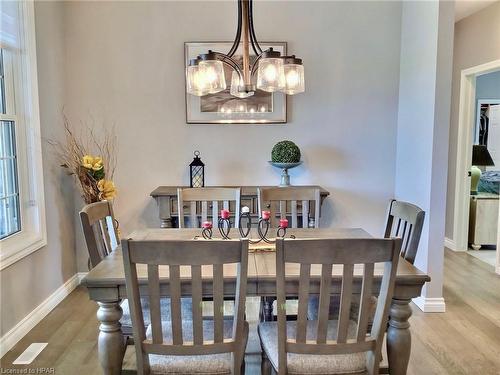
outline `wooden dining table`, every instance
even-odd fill
[[[98,342],[99,361],[105,374],[120,374],[123,360],[125,346],[120,323],[122,312],[120,301],[127,297],[122,252],[120,246],[87,274],[83,281],[88,290],[90,298],[98,303],[97,319],[100,323]],[[431,278],[401,257],[398,266],[395,289],[391,305],[387,333],[388,373],[393,374],[406,374],[411,348],[411,340],[409,319],[412,313],[410,305],[411,299],[420,296],[423,285]],[[247,296],[276,297],[276,267],[275,254],[272,244],[262,243],[251,245],[248,262],[248,277]],[[201,229],[142,229],[134,232],[126,237],[135,240],[159,240],[194,239],[205,241],[201,236]],[[367,232],[359,228],[331,228],[329,229],[288,229],[286,236],[300,238],[371,238]],[[224,297],[231,297],[235,295],[236,273],[236,265],[224,265]],[[286,286],[287,296],[298,296],[299,267],[290,266],[287,270]],[[310,294],[319,295],[321,265],[312,265]],[[342,268],[334,266],[332,272],[333,276],[332,294],[340,294],[342,279]],[[160,267],[160,293],[166,297],[168,289],[168,267]],[[212,291],[212,274],[206,271],[202,276],[203,280],[203,296],[210,298]],[[353,293],[361,294],[362,266],[355,267]],[[190,276],[187,272],[183,274],[181,268],[181,292],[185,297],[190,295]],[[383,272],[383,265],[375,265],[373,293],[378,294],[381,279]],[[147,281],[147,269],[145,265],[138,265],[139,283],[145,285]],[[234,228],[229,235],[235,238],[240,234]],[[256,239],[258,233],[251,231],[250,238]],[[148,288],[141,289],[141,295],[147,295]]]

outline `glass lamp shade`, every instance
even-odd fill
[[[186,78],[187,88],[187,93],[197,96],[202,96],[208,94],[208,90],[207,83],[201,73],[199,69],[199,65],[191,65],[187,67],[186,72],[187,80]]]
[[[206,60],[199,63],[199,70],[206,85],[208,93],[216,93],[222,91],[226,89],[226,83],[224,70],[223,63],[217,60]]]
[[[276,58],[260,58],[257,71],[257,88],[269,92],[282,91],[285,87],[285,79],[283,61],[280,57]]]
[[[238,88],[243,86],[243,83],[239,75],[236,71],[232,71],[231,81],[230,94],[236,97],[241,98],[246,98],[251,96],[254,95],[254,92],[240,92]]]
[[[297,64],[285,64],[284,67],[285,82],[285,86],[284,93],[291,95],[297,94],[305,91],[304,70],[304,66]]]

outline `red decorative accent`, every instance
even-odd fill
[[[271,219],[270,218],[270,211],[262,211],[262,219],[267,220]]]
[[[202,228],[207,229],[212,229],[213,225],[212,226],[212,222],[208,221],[205,221],[204,223],[203,221]]]
[[[289,223],[287,219],[285,217],[284,219],[280,219],[279,224],[281,229],[282,228],[287,228]]]
[[[230,215],[230,211],[225,209],[224,209],[220,211],[221,218],[224,219],[229,219]]]

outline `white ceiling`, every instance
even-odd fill
[[[482,9],[495,2],[499,0],[457,0],[455,4],[455,23],[462,19],[477,12]]]

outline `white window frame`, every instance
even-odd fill
[[[17,166],[19,187],[21,220],[21,230],[0,241],[0,271],[34,252],[47,244],[42,157],[37,72],[34,9],[34,1],[19,1],[19,48],[13,54],[19,63],[13,63],[14,90],[16,130]],[[2,119],[8,120],[9,115],[0,115]]]

